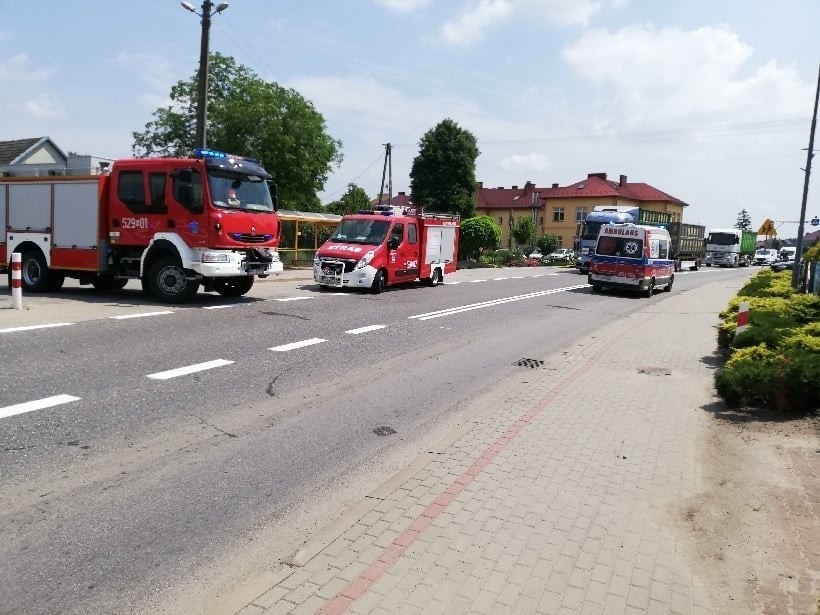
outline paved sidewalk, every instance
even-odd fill
[[[591,335],[566,354],[548,357],[543,367],[522,370],[520,377],[477,407],[482,416],[373,493],[333,527],[328,528],[277,569],[264,587],[246,588],[246,599],[214,606],[215,611],[254,614],[414,613],[673,614],[742,613],[716,607],[663,520],[672,505],[696,491],[699,479],[696,438],[708,419],[702,409],[712,402],[712,369],[703,361],[715,351],[717,314],[737,291],[721,280],[698,288],[648,300],[642,311]]]

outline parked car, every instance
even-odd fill
[[[763,248],[756,251],[752,262],[756,265],[765,266],[774,264],[778,259],[778,255],[777,250]]]
[[[574,253],[572,249],[566,248],[560,248],[547,256],[546,259],[549,262],[574,262]]]
[[[771,267],[772,270],[777,272],[785,270],[793,270],[795,262],[793,258],[788,260],[780,260],[772,264]]]

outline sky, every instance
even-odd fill
[[[797,236],[820,56],[820,1],[751,2],[747,0],[689,0],[671,3],[654,0],[231,0],[227,9],[212,19],[210,49],[234,58],[261,78],[298,91],[325,119],[328,134],[342,142],[343,162],[331,171],[320,198],[325,204],[342,196],[351,182],[376,196],[381,188],[385,143],[392,143],[392,193],[410,192],[410,169],[423,134],[449,118],[477,138],[476,179],[486,187],[570,185],[597,171],[651,185],[688,203],[683,221],[713,228],[732,226],[745,208],[755,227],[772,218],[781,238]],[[143,131],[157,108],[167,105],[172,84],[192,78],[198,69],[201,34],[200,19],[173,0],[43,0],[39,2],[0,0],[0,140],[50,136],[63,151],[115,158],[132,156],[133,131]],[[816,230],[808,221],[820,214],[819,168],[814,167],[809,187],[805,232]]]

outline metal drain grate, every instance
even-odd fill
[[[671,375],[671,369],[663,367],[647,366],[642,366],[638,368],[638,373],[644,373],[652,375]]]
[[[388,426],[381,426],[373,429],[373,433],[378,436],[387,436],[392,435],[397,433],[395,430]]]
[[[536,369],[544,365],[544,361],[535,359],[522,358],[514,363],[513,365],[530,368],[531,369]]]

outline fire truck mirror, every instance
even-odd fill
[[[279,209],[278,190],[276,183],[271,180],[267,180],[267,184],[268,186],[272,201],[274,212],[278,212]]]

